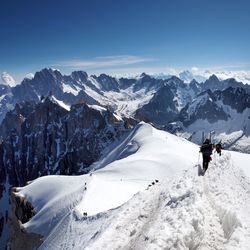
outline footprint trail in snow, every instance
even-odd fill
[[[66,219],[61,233],[57,233],[54,239],[52,234],[42,245],[41,249],[52,247],[51,242],[60,242],[60,244],[53,244],[53,249],[86,249],[90,250],[105,249],[132,249],[140,250],[153,249],[198,249],[202,250],[217,249],[247,249],[250,241],[250,222],[249,218],[250,204],[250,181],[239,168],[235,167],[229,153],[225,152],[221,157],[216,155],[204,177],[198,176],[196,167],[185,171],[175,179],[162,181],[153,185],[147,190],[138,193],[121,207],[83,219],[73,215],[74,211]],[[67,233],[67,242],[63,239]]]

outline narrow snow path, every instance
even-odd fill
[[[116,250],[183,249],[213,250],[234,249],[248,249],[250,238],[250,221],[249,217],[250,205],[250,181],[239,168],[234,165],[229,153],[225,152],[221,157],[214,155],[213,159],[205,176],[200,178],[197,174],[197,166],[185,171],[174,179],[155,184],[143,191],[138,193],[121,207],[102,213],[84,218],[74,210],[62,221],[56,231],[47,238],[40,249],[79,249],[96,250],[107,249]]]

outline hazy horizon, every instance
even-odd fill
[[[27,1],[1,2],[0,17],[0,24],[2,39],[0,39],[0,53],[1,57],[0,72],[7,72],[20,82],[27,73],[34,73],[46,67],[57,68],[62,72],[67,74],[75,70],[83,70],[91,74],[107,73],[113,75],[124,75],[139,74],[143,72],[151,74],[177,72],[196,69],[200,72],[208,70],[212,72],[247,72],[248,76],[250,69],[250,32],[249,28],[250,18],[250,2],[246,0],[234,1],[200,1],[196,0],[186,1],[181,0],[173,1],[158,0],[153,2],[140,0],[134,1],[109,0],[105,1],[92,0],[58,1],[60,0],[36,2],[28,0]]]

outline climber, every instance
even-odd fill
[[[204,173],[205,173],[208,167],[209,162],[210,162],[213,149],[213,145],[211,144],[209,139],[206,139],[200,148],[200,152],[202,153],[203,159],[203,169]]]
[[[220,142],[216,144],[215,147],[217,153],[221,156],[222,145],[221,142]]]

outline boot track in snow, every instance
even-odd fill
[[[107,249],[121,250],[134,249],[138,250],[165,249],[200,249],[198,250],[247,249],[247,244],[250,240],[250,220],[243,217],[249,211],[250,183],[234,165],[228,153],[224,153],[221,157],[217,156],[210,163],[205,176],[198,178],[196,168],[188,169],[172,181],[167,180],[152,186],[147,190],[138,193],[121,207],[97,215],[79,219],[75,216],[73,210],[67,217],[62,225],[61,233],[57,232],[56,236],[44,242],[40,249],[47,249],[52,246],[51,239],[54,243],[52,249],[86,249],[90,250]],[[235,208],[240,209],[240,213],[236,213]],[[64,238],[65,232],[68,237]]]

